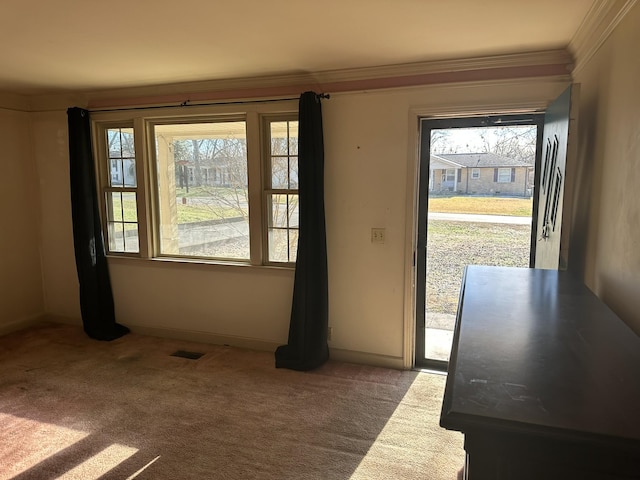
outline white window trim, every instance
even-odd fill
[[[479,179],[480,177],[480,169],[478,168],[472,168],[471,178],[474,179]]]
[[[511,183],[511,173],[512,169],[510,168],[498,168],[497,181],[497,183]],[[508,171],[508,175],[506,175],[506,181],[505,179],[501,179],[501,172],[505,177],[504,173]]]
[[[298,103],[295,99],[273,102],[184,107],[185,108],[134,109],[92,113],[92,128],[95,147],[96,176],[98,181],[99,201],[103,223],[106,232],[104,189],[110,173],[104,152],[105,145],[104,132],[106,128],[125,127],[134,127],[135,135],[137,186],[137,198],[140,253],[107,252],[109,257],[169,261],[188,264],[194,263],[233,266],[292,268],[295,263],[267,262],[266,226],[264,194],[265,143],[262,118],[286,117],[297,116]],[[246,260],[160,255],[157,216],[155,157],[152,133],[154,124],[178,121],[215,121],[229,116],[245,118],[247,134],[247,161],[249,212],[250,258]]]

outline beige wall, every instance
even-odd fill
[[[361,360],[400,365],[405,352],[407,292],[411,292],[409,254],[412,250],[410,233],[413,220],[411,208],[414,196],[418,116],[447,111],[460,112],[486,109],[488,105],[542,105],[565,89],[566,81],[539,80],[535,82],[506,82],[495,86],[477,85],[420,88],[334,95],[323,103],[326,165],[325,173],[330,295],[330,324],[334,331],[330,345],[334,352]],[[293,282],[293,271],[265,268],[178,264],[155,261],[113,260],[111,270],[118,321],[141,331],[163,333],[207,340],[252,343],[268,347],[286,342]],[[78,319],[79,313],[71,231],[65,111],[33,114],[34,149],[40,178],[43,239],[43,272],[47,312],[53,315]],[[386,242],[382,245],[370,243],[370,230],[373,226],[386,228]]]
[[[42,268],[46,313],[77,319],[81,318],[78,295],[78,283],[73,250],[73,241],[69,179],[68,133],[66,111],[32,114],[33,152],[39,175],[42,240]]]
[[[635,5],[592,59],[576,73],[575,81],[581,84],[578,145],[578,184],[576,190],[569,267],[584,277],[586,283],[620,316],[640,335],[640,178],[640,58],[637,53],[640,42],[640,5]]]
[[[30,137],[29,114],[0,109],[0,193],[0,218],[2,222],[0,237],[0,313],[0,332],[9,330],[35,318],[44,313],[40,260],[38,176],[30,150],[32,142]]]

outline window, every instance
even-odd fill
[[[286,265],[295,262],[298,238],[298,124],[294,101],[274,104],[246,104],[246,111],[238,112],[238,106],[198,107],[190,108],[186,116],[183,110],[166,109],[98,113],[93,115],[98,175],[104,199],[101,206],[109,254],[147,258],[165,257],[262,265]]]
[[[268,262],[292,262],[296,260],[299,224],[298,217],[298,121],[286,120],[284,121],[268,121],[269,153],[267,165],[268,181],[265,190],[265,202],[267,206],[268,230]]]
[[[454,169],[445,169],[447,170],[443,170],[443,182],[449,182],[453,183],[455,180],[456,170]]]
[[[480,169],[478,168],[474,168],[472,169],[471,178],[474,179],[479,179],[480,177]]]
[[[130,252],[135,253],[139,251],[138,223],[136,198],[137,193],[136,161],[133,128],[107,128],[105,134],[107,162],[110,174],[108,183],[103,190],[104,196],[106,227],[108,239],[108,250],[114,252]]]
[[[245,121],[225,121],[159,124],[153,125],[157,179],[157,211],[159,234],[159,254],[165,256],[186,256],[246,260],[250,260],[249,233],[247,149]],[[229,181],[210,185],[206,183],[205,169],[216,166],[230,173]],[[188,176],[181,175],[181,170],[185,165],[188,169]]]
[[[498,168],[497,171],[497,180],[496,178],[497,183],[510,183],[514,181],[514,179],[512,179],[512,170],[514,170],[515,169],[507,168]]]

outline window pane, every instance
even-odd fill
[[[271,187],[274,189],[289,189],[289,172],[288,157],[273,157],[271,163],[272,176],[271,183]]]
[[[114,252],[124,252],[124,224],[120,222],[108,222],[109,251]]]
[[[123,186],[122,167],[122,159],[110,159],[110,186]]]
[[[137,212],[136,197],[136,193],[132,192],[124,192],[120,194],[121,196],[123,208],[123,220],[126,222],[132,222],[136,223],[138,221]]]
[[[156,125],[155,131],[157,162],[161,253],[167,255],[178,255],[249,260],[248,190],[245,122],[209,122],[203,123]]]
[[[271,155],[278,156],[289,155],[289,150],[288,141],[289,137],[288,128],[289,122],[283,121],[285,122],[271,122],[270,132],[271,144]]]
[[[121,129],[107,129],[107,141],[108,145],[109,157],[116,158],[121,158],[122,154]]]
[[[298,229],[269,229],[269,262],[295,262],[297,254],[298,233]]]
[[[125,236],[124,239],[125,247],[125,251],[129,253],[139,253],[139,243],[138,228],[137,224],[124,223],[124,232]]]
[[[298,226],[298,195],[289,195],[275,194],[270,197],[271,214],[269,224],[270,227],[274,227],[289,228]]]
[[[123,183],[125,187],[136,187],[136,172],[135,159],[123,159],[122,163]]]
[[[122,208],[123,209],[121,194],[122,193],[110,192],[107,195],[106,202],[107,220],[121,222],[123,218]]]

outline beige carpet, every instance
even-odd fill
[[[457,479],[463,463],[463,435],[438,427],[445,376],[332,362],[310,373],[275,369],[273,354],[129,334],[111,343],[89,340],[77,326],[45,325],[0,337],[0,479],[316,479]],[[205,353],[198,361],[169,355],[179,349]]]

